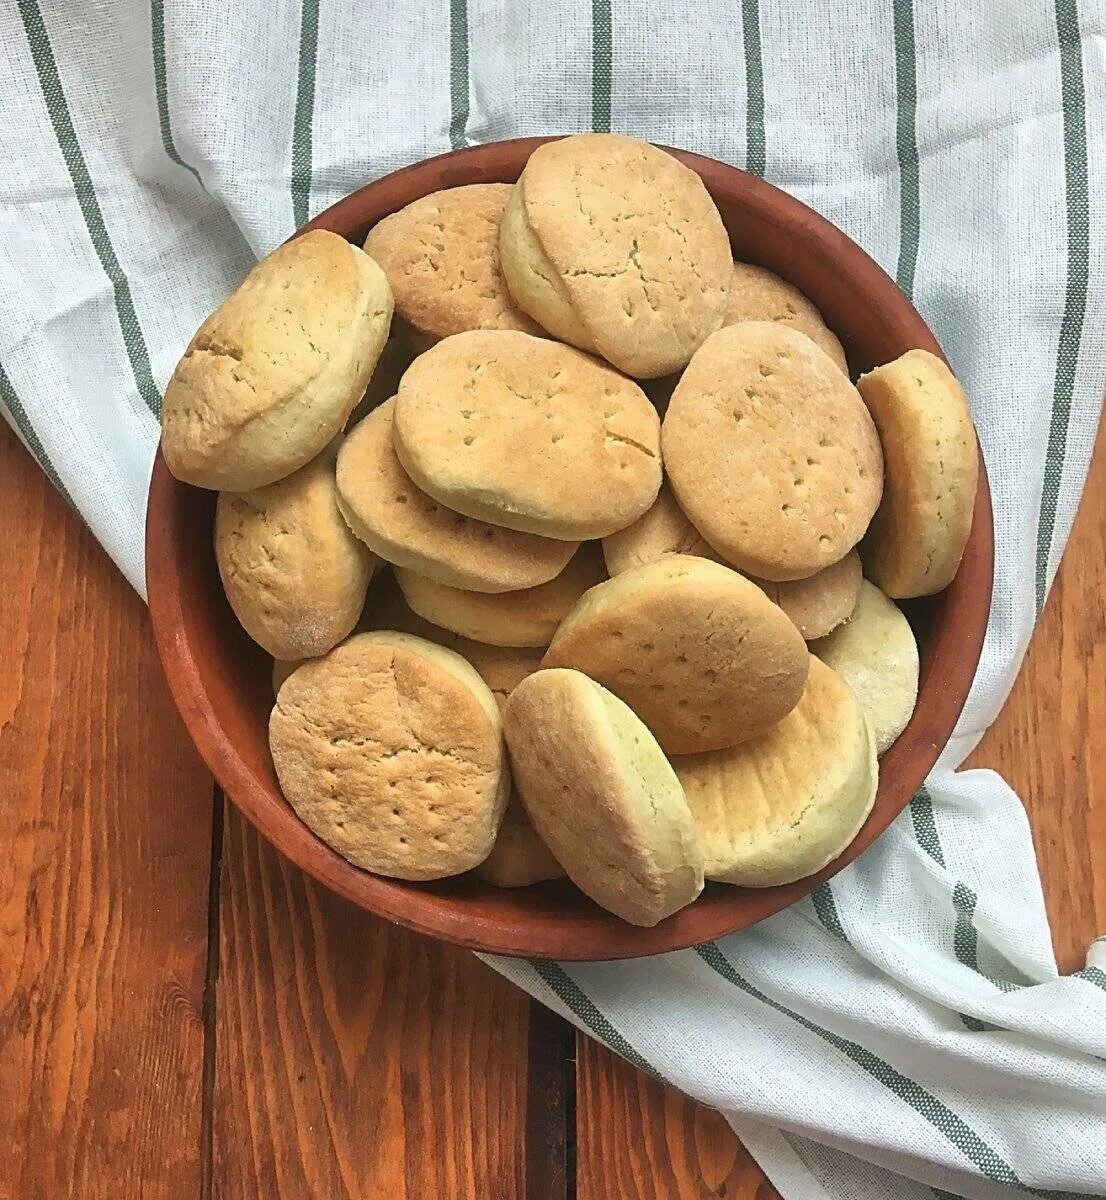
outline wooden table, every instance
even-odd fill
[[[765,1198],[776,1194],[717,1115],[652,1082],[530,1001],[467,953],[392,928],[321,890],[264,844],[221,797],[187,740],[164,687],[141,603],[5,428],[0,427],[0,495],[6,536],[0,571],[0,1200],[223,1198],[227,1200],[432,1200]],[[1101,447],[1067,557],[1011,701],[973,760],[1002,770],[1029,806],[1061,968],[1078,968],[1090,938],[1106,929],[1106,759],[1090,731],[1106,729],[1106,449]]]

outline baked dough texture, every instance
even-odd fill
[[[877,790],[878,772],[874,740],[859,701],[843,678],[819,660],[813,658],[802,700],[778,725],[760,737],[730,749],[673,759],[673,766],[683,786],[704,848],[706,878],[747,887],[766,887],[787,883],[814,874],[836,858],[855,838],[871,810]]]
[[[270,719],[270,745],[280,785],[290,804],[314,833],[353,864],[386,876],[412,880],[434,879],[461,873],[483,861],[491,850],[506,802],[508,781],[499,710],[487,686],[466,660],[442,647],[402,633],[374,632],[355,635],[324,657],[302,665],[283,683]]]
[[[217,501],[214,538],[216,559],[224,591],[238,619],[251,637],[276,659],[294,660],[322,655],[348,635],[359,619],[376,559],[350,532],[338,509],[334,477],[334,450],[333,446],[309,464],[279,482],[246,493],[221,493]]]
[[[381,558],[453,587],[482,592],[517,591],[546,582],[563,571],[578,544],[508,529],[470,518],[448,509],[416,487],[401,467],[392,445],[394,398],[379,406],[347,434],[337,459],[337,483],[340,508],[354,533]]]
[[[510,695],[503,716],[516,787],[534,826],[575,884],[598,904],[633,924],[650,927],[695,899],[703,887],[703,854],[688,807],[672,768],[646,727],[621,700],[577,671],[545,669],[524,679]]]
[[[877,508],[883,488],[883,458],[875,426],[858,392],[830,358],[805,335],[775,323],[749,321],[730,326],[711,336],[689,364],[673,394],[662,427],[662,449],[671,487],[684,513],[720,556],[746,573],[773,581],[805,578],[839,560],[860,540]]]
[[[567,540],[601,537],[633,522],[655,499],[661,480],[658,416],[641,389],[603,364],[565,345],[513,331],[474,331],[448,337],[415,360],[402,379],[394,412],[394,445],[401,465],[417,486],[451,510],[506,528]]]
[[[964,390],[944,361],[927,351],[915,349],[861,377],[857,384],[878,428],[887,465],[886,489],[862,549],[867,574],[890,598],[901,599],[933,594],[949,586],[958,569],[971,529],[978,479],[979,454],[975,431]]]
[[[340,432],[363,394],[387,338],[394,305],[385,274],[368,256],[336,234],[318,229],[279,247],[253,268],[235,292],[199,327],[165,390],[162,420],[162,449],[168,467],[178,479],[203,487],[226,491],[244,491],[275,482],[309,462]]]
[[[845,557],[805,579],[774,583],[769,581],[755,580],[769,598],[779,605],[807,641],[822,637],[849,619],[856,606],[862,582],[862,568],[859,554],[853,549]]]
[[[682,512],[667,483],[663,483],[654,504],[633,524],[602,539],[603,551],[608,573],[613,577],[631,568],[674,554],[685,554],[717,561],[718,557]]]
[[[546,667],[570,667],[584,672],[624,699],[646,724],[668,754],[682,754],[730,746],[758,735],[780,720],[800,700],[811,656],[796,628],[755,584],[720,564],[688,556],[671,556],[631,569],[587,592],[561,623],[543,660]]]
[[[644,379],[661,377],[681,369],[707,336],[721,326],[733,265],[729,239],[717,209],[698,175],[666,152],[636,139],[610,134],[580,134],[542,145],[531,155],[508,204],[500,232],[500,255],[504,274],[514,302],[554,336],[600,356],[628,375]]]

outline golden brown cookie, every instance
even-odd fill
[[[576,885],[597,903],[634,924],[650,927],[695,899],[703,887],[702,852],[688,807],[672,768],[648,730],[624,703],[578,671],[544,670],[528,677],[511,693],[503,716],[515,782],[532,823]]]
[[[417,488],[404,471],[395,453],[392,439],[394,400],[388,400],[350,431],[343,443],[337,462],[337,482],[340,507],[354,533],[381,558],[453,587],[482,592],[518,591],[549,581],[564,569],[579,543],[519,532],[470,518],[449,510]]]
[[[508,781],[499,710],[489,690],[472,667],[452,651],[403,633],[383,632],[356,635],[323,657],[302,665],[282,685],[270,721],[270,745],[280,785],[291,806],[316,835],[354,864],[386,876],[416,880],[452,876],[478,865],[491,850],[504,809]]]
[[[365,390],[387,337],[392,314],[392,294],[383,272],[368,256],[336,234],[317,229],[283,245],[256,265],[235,292],[205,321],[191,341],[166,388],[162,418],[162,448],[168,467],[178,479],[203,487],[227,491],[246,491],[280,480],[311,460],[339,433]]]
[[[698,175],[671,155],[647,143],[613,134],[580,134],[543,145],[533,152],[508,204],[500,232],[500,255],[504,274],[514,302],[554,336],[603,357],[625,373],[638,378],[657,378],[679,370],[723,319],[732,271],[732,253],[721,217]]]
[[[868,575],[889,596],[899,599],[933,594],[945,588],[956,574],[971,529],[978,478],[978,446],[970,411],[962,386],[942,360],[925,350],[914,350],[860,378],[858,386],[877,426],[887,464],[885,493],[862,549]]]
[[[349,417],[347,429],[352,428],[383,403],[396,395],[402,376],[416,355],[395,335],[389,337],[378,360],[363,396]]]
[[[729,749],[675,758],[672,763],[682,784],[704,848],[706,878],[747,887],[772,887],[814,874],[842,853],[858,834],[874,802],[879,777],[874,742],[860,704],[844,679],[817,659],[812,659],[807,683],[799,704],[774,727],[759,737]]]
[[[603,552],[608,572],[613,577],[628,569],[674,554],[692,555],[717,561],[718,557],[682,512],[668,485],[664,482],[653,505],[633,524],[602,539]]]
[[[498,183],[464,185],[426,195],[380,221],[367,235],[363,248],[385,271],[395,299],[396,314],[426,344],[456,333],[474,329],[512,329],[537,334],[541,329],[513,304],[499,267],[499,228],[513,185]]]
[[[861,539],[879,502],[883,481],[883,461],[875,426],[857,390],[822,350],[803,334],[768,322],[741,322],[711,336],[686,369],[673,394],[662,428],[662,450],[670,484],[681,508],[710,545],[729,562],[751,575],[774,581],[804,578],[838,561]]]
[[[795,287],[765,268],[735,261],[727,307],[723,321],[723,327],[750,320],[777,322],[807,335],[833,359],[845,374],[849,374],[848,363],[841,343],[828,327],[815,305]]]
[[[562,573],[547,583],[521,591],[494,594],[470,592],[440,584],[402,568],[396,568],[396,578],[410,608],[424,619],[475,641],[502,646],[533,647],[547,645],[562,619],[586,590],[604,578],[598,547],[586,545],[579,549]]]
[[[624,699],[649,727],[667,753],[688,753],[730,746],[755,736],[779,721],[797,703],[804,686],[810,657],[798,630],[755,584],[720,564],[688,556],[670,556],[629,570],[587,592],[561,623],[543,660],[546,667],[571,667],[585,672]]]
[[[808,641],[822,637],[849,619],[857,603],[862,581],[861,561],[856,551],[852,550],[842,559],[805,579],[775,583],[761,580],[754,580],[794,623],[801,634]]]
[[[475,331],[446,338],[416,360],[403,376],[394,413],[394,443],[399,461],[417,486],[453,511],[506,528],[568,540],[601,537],[634,521],[654,500],[661,481],[658,416],[639,387],[596,360],[556,342],[513,331]]]
[[[842,676],[852,688],[865,711],[875,739],[877,754],[882,756],[906,728],[916,705],[919,682],[919,653],[912,629],[902,611],[873,584],[864,580],[854,613],[847,622],[811,646],[811,651]]]
[[[243,493],[221,493],[217,501],[214,538],[216,558],[225,593],[236,615],[248,634],[276,659],[293,660],[322,655],[351,633],[360,615],[375,562],[374,556],[353,536],[338,510],[334,477],[334,447],[330,448],[308,465],[275,484]]]

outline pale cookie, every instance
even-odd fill
[[[513,186],[508,183],[469,184],[425,195],[381,221],[368,233],[363,249],[385,270],[395,298],[396,313],[414,333],[429,341],[473,329],[510,329],[539,334],[540,329],[529,317],[514,306],[499,267],[499,227]]]
[[[608,572],[613,577],[631,568],[674,554],[690,555],[717,560],[717,556],[682,512],[668,485],[664,482],[653,505],[633,524],[602,539],[603,552]]]
[[[225,491],[245,491],[279,480],[310,461],[340,432],[366,388],[386,340],[392,315],[392,295],[385,275],[368,256],[336,234],[315,230],[277,248],[250,271],[238,289],[205,321],[191,341],[166,388],[162,418],[162,451],[171,473],[187,483]]]
[[[861,377],[857,384],[878,428],[887,464],[886,490],[862,549],[867,574],[890,597],[900,599],[933,594],[947,587],[957,572],[971,529],[978,478],[979,455],[975,431],[964,390],[945,363],[927,351],[915,349]]]
[[[717,209],[698,175],[665,151],[635,139],[609,134],[580,134],[543,145],[532,153],[508,204],[499,235],[502,268],[514,302],[555,336],[606,359],[621,371],[638,378],[657,378],[679,370],[722,320],[733,268],[729,239]]]
[[[216,509],[214,541],[217,564],[228,601],[246,632],[274,658],[289,660],[315,657],[329,650],[349,634],[359,619],[376,559],[351,533],[338,509],[334,477],[334,447],[294,474],[274,484],[245,493],[220,493]]]
[[[805,334],[830,356],[845,374],[849,373],[847,360],[841,343],[828,327],[819,311],[811,301],[795,287],[765,268],[735,261],[727,307],[723,321],[724,327],[751,320],[775,322]]]
[[[448,337],[413,362],[401,381],[394,417],[394,442],[399,461],[417,486],[453,511],[506,528],[568,540],[602,537],[631,523],[654,502],[661,480],[658,416],[641,389],[598,361],[561,344],[513,331],[474,331]]]
[[[396,395],[402,376],[415,357],[414,352],[393,334],[387,341],[374,369],[365,392],[350,416],[347,428],[352,428],[383,403]]]
[[[447,509],[414,485],[396,458],[392,439],[394,400],[388,400],[347,434],[337,460],[337,483],[340,507],[353,532],[379,557],[453,587],[489,593],[526,589],[550,580],[564,569],[579,543],[519,532],[470,518]]]
[[[872,734],[860,704],[846,681],[820,661],[813,658],[805,690],[799,704],[770,731],[731,749],[673,759],[673,765],[683,787],[703,844],[706,878],[747,887],[766,887],[788,883],[816,873],[841,854],[857,836],[874,804],[878,781],[878,768]]]
[[[354,864],[382,875],[411,880],[437,879],[467,871],[485,859],[492,847],[505,805],[508,781],[499,710],[492,695],[475,670],[456,653],[399,632],[359,633],[322,658],[302,665],[283,684],[269,722],[270,747],[282,791],[299,816],[317,836]]]
[[[561,623],[542,663],[548,667],[573,667],[591,676],[625,700],[649,727],[667,753],[690,753],[734,745],[767,730],[793,708],[802,693],[810,657],[798,630],[755,584],[721,564],[687,556],[671,556],[631,569],[588,591]]]
[[[754,579],[770,599],[777,603],[807,641],[823,637],[849,619],[856,606],[862,582],[862,570],[859,555],[853,549],[842,559],[805,579],[777,583]]]
[[[533,825],[575,884],[598,904],[633,924],[650,927],[696,899],[703,887],[703,854],[690,813],[675,773],[649,731],[624,703],[581,673],[568,670],[543,670],[526,678],[512,693],[504,711],[504,726],[517,788]]]
[[[821,349],[802,333],[767,322],[743,322],[714,333],[690,362],[673,394],[662,426],[662,450],[670,483],[681,508],[710,545],[729,562],[751,575],[774,581],[804,578],[841,559],[862,537],[878,505],[883,485],[883,459],[875,426],[857,390]]]
[[[865,711],[875,739],[877,754],[882,756],[906,728],[916,705],[919,682],[919,653],[912,629],[900,609],[872,583],[864,580],[854,613],[847,622],[811,646],[812,652],[834,669],[849,683]]]
[[[544,584],[520,591],[494,594],[470,592],[440,584],[409,570],[397,568],[395,574],[407,603],[414,612],[429,622],[473,640],[499,646],[542,647],[547,646],[563,618],[586,591],[605,577],[597,547],[582,546],[561,574]]]

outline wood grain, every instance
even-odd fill
[[[211,786],[171,706],[140,601],[0,422],[0,477],[5,543],[0,564],[0,811],[0,1200],[65,1197],[164,1200],[198,1196],[201,1171],[198,1140],[201,1119],[202,1021]]]
[[[967,765],[992,767],[1005,777],[1025,801],[1034,837],[1059,966],[1065,972],[1082,967],[1090,940],[1106,931],[1106,757],[1100,746],[1106,722],[1106,437],[1100,435],[1086,490],[1058,577],[1007,705]],[[725,1197],[729,1200],[763,1200],[776,1194],[720,1116],[659,1085],[581,1034],[578,1038],[578,1092],[577,1151],[579,1200],[621,1200],[630,1195],[643,1198]]]
[[[213,1101],[214,1197],[349,1200],[424,1200],[511,1200],[524,1195],[528,1000],[468,953],[415,935],[377,919],[320,887],[265,844],[231,807],[227,809],[223,847],[215,1077]]]

